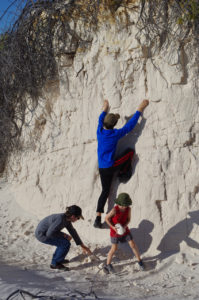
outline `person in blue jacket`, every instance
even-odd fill
[[[117,123],[118,119],[120,118],[120,114],[107,113],[109,109],[109,104],[108,100],[104,100],[103,110],[99,117],[97,132],[98,147],[97,151],[98,157],[98,163],[101,182],[102,187],[102,191],[98,200],[97,209],[97,215],[94,223],[94,227],[98,228],[102,227],[101,219],[101,215],[104,211],[104,207],[106,203],[109,194],[112,181],[114,173],[118,170],[120,174],[124,173],[131,165],[132,158],[134,153],[133,149],[128,150],[124,155],[117,160],[114,160],[117,144],[120,139],[131,131],[136,125],[141,114],[150,102],[146,99],[142,101],[137,110],[130,120],[120,129],[115,129],[114,127]]]
[[[84,219],[82,215],[82,211],[80,207],[76,205],[71,206],[67,207],[65,213],[52,214],[46,217],[40,221],[35,231],[35,236],[40,242],[57,247],[53,255],[50,267],[53,269],[61,269],[67,271],[70,269],[64,266],[64,264],[70,262],[65,258],[70,249],[70,244],[71,246],[70,240],[73,238],[76,244],[81,246],[83,253],[91,254],[90,249],[84,245],[75,229],[72,224],[73,223],[80,219]],[[61,231],[65,227],[71,235],[69,235]]]

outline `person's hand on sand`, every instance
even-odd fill
[[[86,254],[91,255],[92,253],[90,249],[83,244],[81,245],[83,254]]]
[[[109,104],[108,100],[104,100],[103,109],[104,112],[107,112],[109,108]]]
[[[149,104],[149,100],[145,99],[144,99],[139,106],[137,110],[142,113],[144,110]]]

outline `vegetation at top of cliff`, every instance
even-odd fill
[[[25,5],[19,17],[9,30],[1,34],[0,39],[0,138],[0,172],[3,171],[9,154],[13,151],[20,148],[20,136],[24,125],[28,126],[25,118],[27,111],[33,113],[38,101],[43,86],[48,81],[56,78],[58,73],[56,58],[63,54],[74,56],[77,48],[81,45],[86,45],[91,41],[89,27],[85,35],[76,26],[78,21],[96,25],[96,18],[97,2],[92,0],[84,1],[86,2],[72,0],[68,1],[60,0],[27,0]]]
[[[146,36],[149,40],[154,42],[154,39],[158,38],[159,42],[159,47],[161,47],[164,43],[169,41],[169,38],[177,40],[182,43],[189,35],[192,35],[195,41],[199,41],[199,0],[142,0],[140,2],[141,6],[140,15],[139,26],[141,31],[145,32]]]
[[[198,1],[193,0],[120,0],[24,0],[25,5],[18,18],[14,24],[5,32],[0,34],[0,146],[0,171],[3,171],[9,154],[16,149],[20,149],[20,136],[24,125],[29,126],[26,123],[26,114],[28,110],[32,114],[36,106],[43,87],[47,81],[57,78],[58,74],[57,63],[57,59],[62,55],[68,55],[73,58],[76,53],[78,47],[86,47],[92,42],[92,30],[97,29],[100,22],[105,19],[99,17],[109,13],[113,18],[119,7],[123,7],[128,13],[128,9],[137,9],[140,16],[137,25],[142,33],[144,32],[147,38],[152,41],[158,38],[160,48],[164,44],[170,34],[182,41],[192,32],[197,40],[198,38],[199,12],[199,6]],[[23,0],[15,0],[12,3],[21,1]],[[0,22],[4,15],[0,16]]]

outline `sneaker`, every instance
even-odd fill
[[[144,265],[142,260],[141,259],[138,263],[140,268],[140,270],[144,271],[145,269]]]
[[[96,218],[93,226],[96,228],[102,228],[102,224],[100,220]]]
[[[105,265],[103,268],[104,272],[107,274],[115,273],[115,271],[112,265],[113,264],[107,264],[109,265]]]
[[[65,271],[69,271],[70,269],[69,268],[64,266],[63,264],[59,263],[58,263],[55,265],[51,264],[50,267],[52,269],[56,269]]]

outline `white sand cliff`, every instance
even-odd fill
[[[28,113],[22,135],[24,152],[11,156],[6,178],[2,179],[0,192],[1,198],[1,257],[0,286],[3,299],[19,287],[36,293],[43,290],[46,295],[61,297],[65,295],[69,297],[69,290],[76,290],[88,293],[92,290],[102,299],[198,299],[199,251],[199,138],[199,103],[197,89],[198,80],[191,41],[186,42],[183,49],[179,50],[178,42],[174,41],[157,53],[150,56],[146,55],[146,49],[153,51],[143,38],[138,41],[136,26],[118,28],[118,26],[106,24],[94,37],[89,49],[78,49],[73,61],[66,56],[60,57],[58,61],[59,71],[59,80],[49,83],[44,87],[46,99],[41,99],[40,105],[33,114]],[[125,184],[120,184],[115,178],[106,209],[110,208],[116,195],[121,192],[127,192],[132,197],[133,203],[130,227],[147,267],[145,272],[139,272],[135,259],[126,246],[121,248],[113,261],[118,273],[107,278],[100,269],[99,264],[105,261],[110,243],[108,229],[95,229],[93,225],[97,202],[101,189],[97,160],[97,148],[96,131],[98,119],[104,99],[108,99],[113,112],[120,113],[121,118],[117,124],[120,128],[133,113],[143,98],[149,99],[150,103],[135,129],[119,143],[117,153],[130,146],[136,150],[133,166],[134,170],[132,178]],[[40,244],[34,237],[35,226],[41,218],[50,214],[64,211],[65,207],[76,203],[82,208],[85,221],[78,221],[75,226],[84,242],[90,246],[100,261],[91,262],[88,257],[82,257],[80,249],[74,245],[69,255],[72,269],[69,273],[55,272],[49,269],[50,258],[54,248]],[[11,280],[12,274],[16,274],[16,280]],[[122,9],[118,9],[118,16],[122,14]],[[77,293],[77,299],[85,299]],[[182,55],[186,60],[179,59]],[[132,20],[137,16],[132,14]]]

